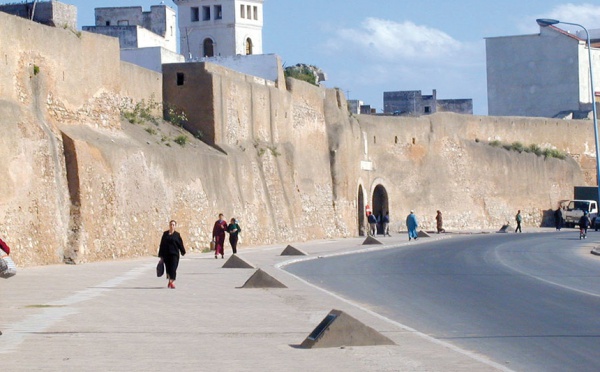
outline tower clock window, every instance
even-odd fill
[[[245,18],[245,5],[241,4],[243,5],[240,5],[240,16],[241,18]]]
[[[254,20],[258,20],[258,8],[259,7],[255,6],[253,8],[253,18]]]
[[[211,19],[211,10],[210,6],[204,6],[202,7],[203,13],[203,21],[207,21]]]
[[[222,6],[220,5],[215,5],[214,8],[215,19],[222,19]]]

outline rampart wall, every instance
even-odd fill
[[[448,229],[498,227],[522,208],[528,226],[541,224],[545,211],[571,195],[573,186],[593,180],[593,131],[589,122],[512,118],[494,118],[441,114],[418,118],[350,116],[342,93],[290,79],[274,84],[210,64],[186,64],[184,89],[177,89],[177,69],[161,75],[119,61],[118,40],[85,32],[80,37],[67,30],[46,27],[0,13],[0,59],[0,124],[5,135],[0,139],[0,174],[5,181],[0,186],[0,234],[13,248],[13,256],[20,265],[91,261],[154,254],[161,234],[170,219],[176,219],[189,250],[206,248],[218,212],[241,219],[243,229],[241,246],[358,235],[363,202],[369,202],[377,185],[386,189],[394,232],[402,228],[401,221],[410,208],[416,210],[425,228],[431,227],[436,208],[444,211]],[[204,143],[191,137],[184,148],[164,139],[173,128],[161,126],[164,136],[120,120],[120,107],[146,98],[161,102],[163,82],[166,100],[177,105],[189,105],[189,132],[203,136]],[[491,147],[485,142],[490,139],[556,147],[574,155],[574,160],[547,159]]]

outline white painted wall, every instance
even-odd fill
[[[493,116],[519,116],[552,117],[562,111],[576,111],[590,108],[590,98],[588,54],[584,41],[550,27],[540,28],[540,34],[490,38],[486,39],[486,48],[488,91],[488,115]],[[600,86],[600,50],[592,49],[594,56],[594,72],[598,71],[594,78],[596,92]]]
[[[185,62],[185,58],[181,55],[173,52],[165,48],[159,47],[146,47],[148,48],[143,48],[121,49],[120,54],[121,60],[161,73],[162,73],[162,64],[171,63],[180,63]]]
[[[278,74],[281,63],[279,57],[274,54],[263,54],[259,55],[241,55],[226,57],[221,57],[205,58],[200,61],[213,63],[244,74],[262,78],[268,81],[277,82],[278,80]]]

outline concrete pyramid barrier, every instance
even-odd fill
[[[364,241],[362,244],[363,245],[371,245],[382,244],[380,241],[371,236],[368,236]]]
[[[331,347],[354,346],[396,345],[393,341],[372,328],[366,325],[342,311],[333,309],[301,344],[300,348],[326,348]]]
[[[510,228],[510,225],[506,224],[502,226],[498,232],[499,233],[507,233],[509,228]]]
[[[244,284],[241,288],[288,288],[285,285],[261,269],[258,269]]]
[[[281,256],[298,256],[307,255],[307,253],[290,245],[289,245],[281,252]]]
[[[600,256],[600,248],[596,247],[597,248],[593,248],[590,253],[594,255],[596,255]]]
[[[255,268],[255,267],[244,260],[237,255],[232,255],[225,263],[222,267],[223,268]]]
[[[427,238],[431,236],[426,232],[422,230],[420,230],[417,235],[417,237],[427,237]]]

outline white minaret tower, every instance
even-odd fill
[[[185,56],[187,60],[196,60],[206,57],[262,54],[263,0],[173,0],[178,8],[178,21],[180,32],[180,44],[181,54]]]

